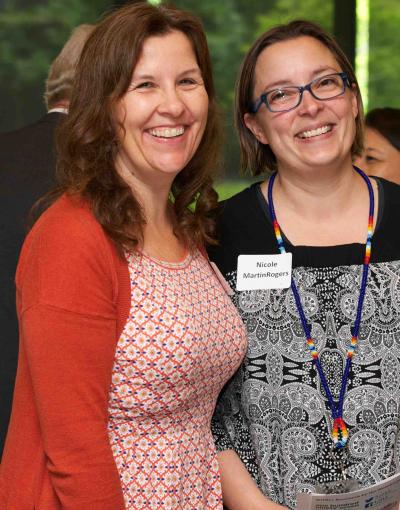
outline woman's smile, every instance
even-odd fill
[[[355,136],[355,118],[358,112],[356,94],[346,86],[344,93],[326,101],[313,97],[309,90],[305,90],[298,106],[288,111],[272,112],[265,107],[260,107],[256,114],[246,114],[245,123],[261,143],[269,145],[276,158],[279,170],[284,171],[285,169],[306,172],[311,168],[343,164],[343,159],[347,157]],[[282,83],[286,86],[298,86],[324,76],[341,72],[339,65],[330,51],[320,42],[312,37],[303,36],[271,45],[262,51],[257,60],[255,76],[254,98],[258,97],[273,84]]]
[[[318,137],[327,133],[331,132],[333,128],[333,124],[327,124],[315,128],[311,128],[311,127],[304,130],[297,134],[296,133],[296,137],[298,137],[302,139],[309,139],[313,138]]]
[[[165,35],[150,37],[144,42],[141,56],[133,72],[131,86],[116,106],[115,111],[116,124],[119,128],[119,149],[115,164],[123,178],[132,185],[137,181],[148,181],[159,180],[161,176],[169,180],[173,179],[189,162],[198,148],[206,126],[208,114],[208,96],[198,64],[189,39],[181,32],[173,31]]]

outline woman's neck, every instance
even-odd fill
[[[363,178],[351,167],[342,172],[320,175],[297,176],[297,174],[278,173],[273,188],[273,200],[278,222],[284,234],[293,245],[324,246],[357,243],[364,243],[366,239],[369,201],[369,193]],[[376,221],[377,201],[378,196],[376,184],[373,183],[376,207],[374,217]],[[267,191],[268,183],[264,182],[262,186],[263,195],[267,198]]]
[[[144,215],[145,223],[143,226],[143,242],[139,248],[151,257],[171,262],[176,262],[182,260],[187,252],[187,248],[175,234],[174,228],[175,224],[174,211],[173,207],[169,199],[169,195],[175,175],[171,174],[154,173],[148,176],[142,175],[140,178],[132,172],[128,170],[127,166],[119,161],[118,170],[120,175],[129,186],[140,205]]]
[[[314,172],[307,175],[301,175],[294,173],[289,174],[278,172],[274,186],[274,197],[278,201],[284,202],[286,207],[295,213],[311,220],[335,217],[346,209],[352,201],[356,200],[359,195],[365,195],[366,191],[365,185],[361,177],[351,167],[345,171],[325,174]]]
[[[143,209],[145,220],[145,224],[143,228],[143,244],[141,248],[146,254],[154,258],[171,262],[177,262],[182,260],[186,256],[187,248],[175,234],[174,229],[175,222],[173,206],[169,199],[170,186],[156,186],[158,187],[144,186],[138,186],[133,193],[138,197]]]

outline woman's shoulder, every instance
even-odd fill
[[[372,261],[377,262],[391,261],[400,259],[400,235],[397,226],[400,221],[400,185],[391,182],[379,177],[373,177],[378,184],[379,196],[379,202],[378,221],[373,239]]]
[[[254,183],[231,197],[225,200],[220,202],[219,206],[222,215],[227,214],[241,214],[243,211],[243,207],[247,208],[250,204],[254,203],[257,193],[257,189],[261,183]]]
[[[41,251],[49,251],[51,255],[53,251],[59,256],[66,256],[78,250],[91,249],[98,251],[102,244],[109,246],[110,242],[107,238],[104,231],[92,212],[88,203],[81,197],[64,194],[55,201],[40,217],[36,222],[29,233],[23,246],[21,258],[23,258],[25,252],[30,251],[35,248]]]
[[[43,213],[31,230],[23,246],[18,265],[16,279],[17,287],[24,297],[23,308],[36,300],[44,301],[71,309],[79,302],[80,296],[85,294],[84,289],[88,288],[93,295],[98,290],[93,290],[94,285],[101,285],[113,294],[117,288],[122,265],[127,265],[118,254],[113,242],[107,236],[93,214],[88,204],[80,198],[63,195]],[[64,303],[69,295],[74,297],[68,305]]]
[[[236,261],[238,253],[248,253],[252,252],[256,253],[268,246],[270,241],[269,237],[268,220],[262,208],[259,183],[255,183],[228,199],[219,204],[219,208],[217,222],[217,240],[218,244],[214,247],[209,248],[209,252],[211,259],[217,262],[225,270],[236,265]]]
[[[262,217],[262,210],[261,210],[258,196],[260,183],[255,183],[231,197],[219,203],[217,220],[218,230],[229,231],[242,231],[244,227],[249,228],[258,220]]]
[[[400,221],[400,185],[379,177],[374,177],[378,184],[379,194],[379,207],[381,220],[382,227],[386,227],[393,228],[393,226],[398,224],[396,220]]]
[[[78,196],[63,194],[46,210],[43,213],[33,226],[28,236],[36,236],[44,233],[50,228],[52,235],[63,233],[81,232],[86,233],[93,230],[96,232],[98,223],[93,214],[87,201]]]
[[[392,182],[380,177],[374,177],[383,190],[384,198],[385,202],[387,202],[396,207],[400,210],[400,185],[396,183]]]

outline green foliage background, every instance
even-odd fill
[[[400,2],[397,0],[370,0],[370,51],[369,80],[369,109],[380,107],[388,106],[400,108]]]
[[[45,112],[43,101],[44,84],[50,63],[56,56],[73,29],[77,24],[95,22],[101,12],[110,7],[110,2],[105,0],[43,0],[39,1],[5,0],[0,12],[0,131],[15,128],[35,119]]]
[[[38,118],[45,110],[41,99],[48,67],[61,48],[72,28],[79,24],[96,22],[100,15],[112,7],[112,2],[103,0],[4,0],[0,5],[0,131],[10,130]],[[332,30],[334,0],[271,0],[175,0],[175,6],[196,12],[203,21],[207,33],[213,61],[217,89],[226,125],[225,148],[226,174],[232,178],[238,174],[239,157],[236,139],[232,126],[232,114],[234,83],[243,55],[257,36],[274,24],[285,22],[295,18],[307,18],[319,23],[328,30]],[[384,106],[400,107],[399,92],[400,61],[398,54],[400,47],[400,2],[396,0],[370,0],[370,96],[369,107]]]

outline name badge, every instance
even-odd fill
[[[236,287],[238,291],[250,290],[273,289],[278,289],[289,288],[291,284],[292,253],[283,253],[285,254],[265,255],[238,255],[237,278],[237,282]]]

